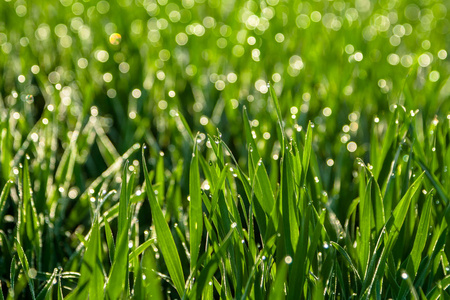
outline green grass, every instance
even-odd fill
[[[167,299],[283,299],[446,299],[450,297],[450,232],[448,226],[450,219],[450,82],[448,1],[280,1],[141,0],[97,1],[17,1],[0,2],[0,239],[0,299]]]

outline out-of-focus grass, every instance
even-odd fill
[[[155,298],[256,298],[268,297],[309,298],[399,298],[407,297],[446,298],[449,281],[447,213],[449,194],[450,65],[447,57],[450,41],[447,1],[278,1],[130,1],[17,1],[0,2],[0,241],[0,281],[5,298],[121,297]],[[149,145],[143,157],[139,154],[142,143]]]

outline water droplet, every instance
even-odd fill
[[[29,94],[30,95],[26,95],[25,100],[28,104],[32,104],[34,102],[34,98],[33,95]]]
[[[237,224],[236,222],[235,222],[231,224],[231,228],[236,228]]]
[[[34,268],[30,268],[28,272],[28,276],[32,279],[36,278],[37,274],[37,270]]]
[[[291,256],[286,256],[285,259],[285,263],[289,265],[290,264],[294,261],[293,260]]]
[[[407,278],[408,280],[408,274],[405,272],[404,271],[401,275],[402,279],[406,280]]]
[[[329,248],[329,244],[326,242],[324,242],[323,247],[324,249],[328,249]]]

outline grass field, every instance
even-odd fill
[[[0,0],[0,281],[0,299],[450,299],[450,67],[450,1],[440,0],[377,0],[333,1],[263,0],[259,1],[182,0],[52,1]]]

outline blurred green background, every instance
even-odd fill
[[[357,185],[353,182],[356,156],[367,162],[377,153],[369,145],[372,135],[381,142],[396,104],[404,106],[407,115],[416,115],[416,126],[424,130],[431,124],[450,121],[450,62],[448,55],[450,44],[449,1],[373,1],[367,0],[345,1],[248,1],[190,0],[48,1],[0,1],[0,128],[1,132],[0,187],[16,176],[26,153],[31,157],[30,169],[37,212],[50,223],[57,221],[54,229],[67,235],[55,237],[62,247],[54,262],[68,256],[78,243],[72,232],[86,233],[85,225],[89,224],[88,196],[101,190],[119,187],[121,156],[129,150],[130,170],[141,164],[135,143],[147,143],[151,153],[149,163],[168,188],[159,187],[161,194],[174,199],[173,206],[185,205],[189,189],[189,168],[192,146],[180,116],[184,116],[193,133],[198,132],[199,150],[212,159],[212,152],[206,140],[208,134],[222,137],[242,166],[247,165],[247,148],[243,131],[242,109],[247,107],[257,145],[275,187],[277,183],[280,145],[277,139],[277,116],[268,92],[269,83],[277,92],[288,136],[302,134],[310,119],[314,124],[315,132],[313,144],[323,188],[340,218],[344,219],[350,203],[357,195]],[[17,192],[13,187],[10,197],[17,199]],[[14,226],[14,219],[9,219],[10,233]],[[151,221],[143,219],[142,229]]]

